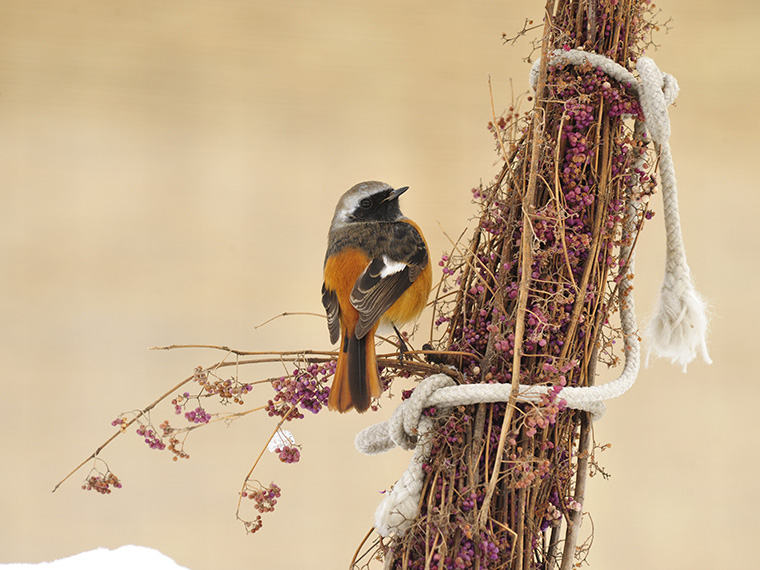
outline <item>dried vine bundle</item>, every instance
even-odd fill
[[[436,325],[445,331],[435,349],[468,354],[450,360],[467,383],[545,384],[553,387],[538,404],[499,403],[463,406],[437,422],[418,516],[407,532],[395,535],[384,547],[385,568],[571,568],[575,559],[585,480],[593,454],[587,413],[566,409],[560,395],[562,387],[593,385],[598,361],[614,366],[619,359],[612,347],[621,336],[614,315],[629,291],[620,291],[620,280],[630,261],[627,254],[644,219],[650,216],[644,205],[654,189],[645,140],[628,119],[644,119],[635,94],[590,65],[575,66],[552,64],[547,56],[551,50],[578,48],[602,54],[627,67],[635,61],[650,29],[646,1],[549,1],[534,108],[526,117],[514,109],[490,125],[505,163],[493,184],[473,190],[481,209],[479,222],[469,247],[444,257],[447,280],[436,301]],[[638,204],[632,226],[626,217],[630,203]]]

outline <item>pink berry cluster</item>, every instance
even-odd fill
[[[189,458],[189,454],[184,451],[184,442],[178,438],[178,434],[187,432],[189,428],[182,428],[178,429],[171,426],[168,420],[164,420],[157,429],[148,420],[147,423],[140,421],[136,430],[137,435],[143,438],[145,444],[152,449],[160,451],[167,450],[172,454],[172,460],[185,459]],[[125,431],[127,426],[136,421],[134,418],[131,422],[123,415],[113,420],[111,424]],[[136,418],[148,419],[147,414],[143,415],[135,412]],[[195,423],[204,423],[196,421]],[[199,413],[196,409],[196,414]]]
[[[112,488],[119,489],[123,487],[117,476],[109,471],[104,474],[98,473],[92,474],[86,479],[81,488],[84,490],[93,490],[100,494],[109,494],[112,492]]]
[[[442,456],[461,445],[465,442],[466,436],[472,420],[470,415],[465,414],[461,416],[457,415],[450,415],[436,430],[435,436],[432,443],[429,461],[423,463],[423,468],[427,473],[432,473],[435,467],[434,463],[436,457]],[[443,492],[442,488],[439,492]]]
[[[281,490],[279,486],[272,481],[268,487],[264,487],[260,485],[256,488],[248,489],[242,493],[242,498],[247,498],[254,502],[254,508],[261,513],[266,513],[274,511],[277,501],[281,494]]]
[[[156,431],[149,425],[140,423],[136,431],[139,436],[143,437],[146,444],[152,449],[161,451],[165,449],[166,445]]]
[[[485,531],[476,536],[472,531],[468,532],[465,525],[465,530],[454,554],[444,555],[439,553],[433,554],[433,561],[438,563],[440,567],[452,570],[464,570],[469,568],[488,567],[498,562],[501,549],[506,547],[506,541],[497,541]],[[454,544],[455,540],[449,539]]]
[[[549,476],[553,467],[551,461],[547,459],[541,460],[537,462],[533,461],[525,461],[520,459],[519,452],[522,451],[518,446],[517,452],[510,455],[511,464],[508,468],[513,481],[512,486],[516,489],[524,489]]]
[[[177,436],[177,432],[186,430],[178,430],[170,426],[169,420],[165,420],[159,426],[162,431],[163,438],[168,439],[167,449],[172,455],[172,460],[177,461],[180,459],[187,459],[191,456],[184,451],[184,440],[181,441]]]
[[[496,118],[495,123],[490,120],[487,124],[487,128],[492,134],[496,142],[496,149],[497,153],[503,156],[506,152],[507,157],[516,154],[519,146],[515,144],[514,140],[520,132],[527,128],[530,112],[528,111],[521,112],[513,105],[508,108],[502,116]],[[485,195],[482,187],[471,188],[474,199],[478,200],[484,197]],[[528,96],[526,101],[532,101],[534,97]]]
[[[533,406],[528,409],[525,415],[525,435],[528,437],[533,437],[537,434],[538,430],[544,430],[555,424],[558,414],[566,409],[566,401],[556,398],[562,386],[556,385],[547,394],[543,394],[538,405]],[[552,442],[544,441],[540,445],[552,445]]]
[[[201,386],[201,391],[200,396],[206,397],[218,395],[222,404],[233,403],[241,405],[244,404],[244,397],[253,390],[252,384],[240,382],[237,378],[231,378],[223,379],[213,376],[211,372],[200,367],[197,367],[194,372],[194,376],[193,381]],[[186,392],[183,396],[187,399],[190,395]]]
[[[292,374],[272,381],[272,386],[276,392],[275,397],[267,402],[267,412],[269,416],[277,416],[285,418],[289,421],[306,417],[299,411],[303,409],[316,414],[327,404],[329,393],[328,379],[334,374],[336,362],[332,361],[324,363],[309,363],[303,366],[296,367]]]
[[[179,415],[183,413],[185,407],[187,402],[191,397],[190,393],[186,391],[182,394],[175,397],[171,402],[174,407],[175,414]]]
[[[261,529],[263,525],[263,521],[261,515],[257,515],[254,520],[250,521],[243,521],[243,523],[247,533],[252,534],[256,532]]]
[[[453,534],[442,534],[430,539],[426,550],[422,544],[411,544],[408,558],[404,561],[404,565],[394,564],[393,568],[402,568],[412,570],[424,570],[428,568],[451,570],[462,570],[480,568],[500,568],[500,560],[508,555],[510,550],[507,538],[498,538],[491,532],[485,531],[475,532],[472,524],[459,520],[461,532]],[[454,517],[459,518],[455,513]]]
[[[120,415],[111,422],[111,425],[119,428],[122,432],[125,431],[129,424],[129,420],[124,416]]]
[[[289,446],[285,445],[287,446],[278,447],[274,450],[278,455],[279,460],[284,463],[292,464],[293,463],[297,463],[300,459],[300,446],[292,445],[294,446]]]
[[[253,502],[253,507],[259,513],[251,520],[242,519],[238,513],[238,519],[242,521],[247,532],[253,534],[262,528],[263,524],[262,515],[273,511],[281,494],[281,488],[272,481],[267,488],[256,481],[247,481],[245,490],[241,494],[241,498],[247,498]]]
[[[196,424],[203,424],[208,423],[211,419],[211,414],[204,409],[200,406],[197,406],[195,409],[185,413],[184,415],[188,422]]]
[[[450,258],[449,254],[443,253],[438,264],[439,265],[444,276],[452,276],[456,273],[452,269],[448,267],[448,263]]]
[[[192,397],[189,392],[184,392],[184,393],[175,397],[171,402],[174,407],[175,414],[179,415],[184,413],[184,417],[189,423],[196,424],[207,424],[212,418],[211,414],[204,409],[201,405],[197,405],[193,410],[185,411],[190,400],[198,400],[198,397]]]

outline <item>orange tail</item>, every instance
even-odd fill
[[[377,397],[381,394],[382,390],[377,367],[374,340],[374,329],[360,339],[343,327],[342,332],[340,350],[333,382],[329,395],[328,404],[329,409],[345,412],[355,407],[358,412],[364,412],[369,408],[372,398]]]

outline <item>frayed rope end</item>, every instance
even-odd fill
[[[698,293],[689,279],[680,292],[671,287],[663,285],[654,315],[647,327],[648,345],[646,362],[648,366],[650,354],[670,359],[672,363],[680,364],[685,372],[688,364],[700,353],[706,363],[711,365],[712,361],[708,353],[706,341],[708,322],[707,304],[703,297]]]

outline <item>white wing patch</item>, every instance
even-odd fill
[[[380,273],[380,278],[385,278],[396,273],[403,271],[407,267],[406,263],[394,261],[390,259],[384,255],[383,260],[384,266]]]

